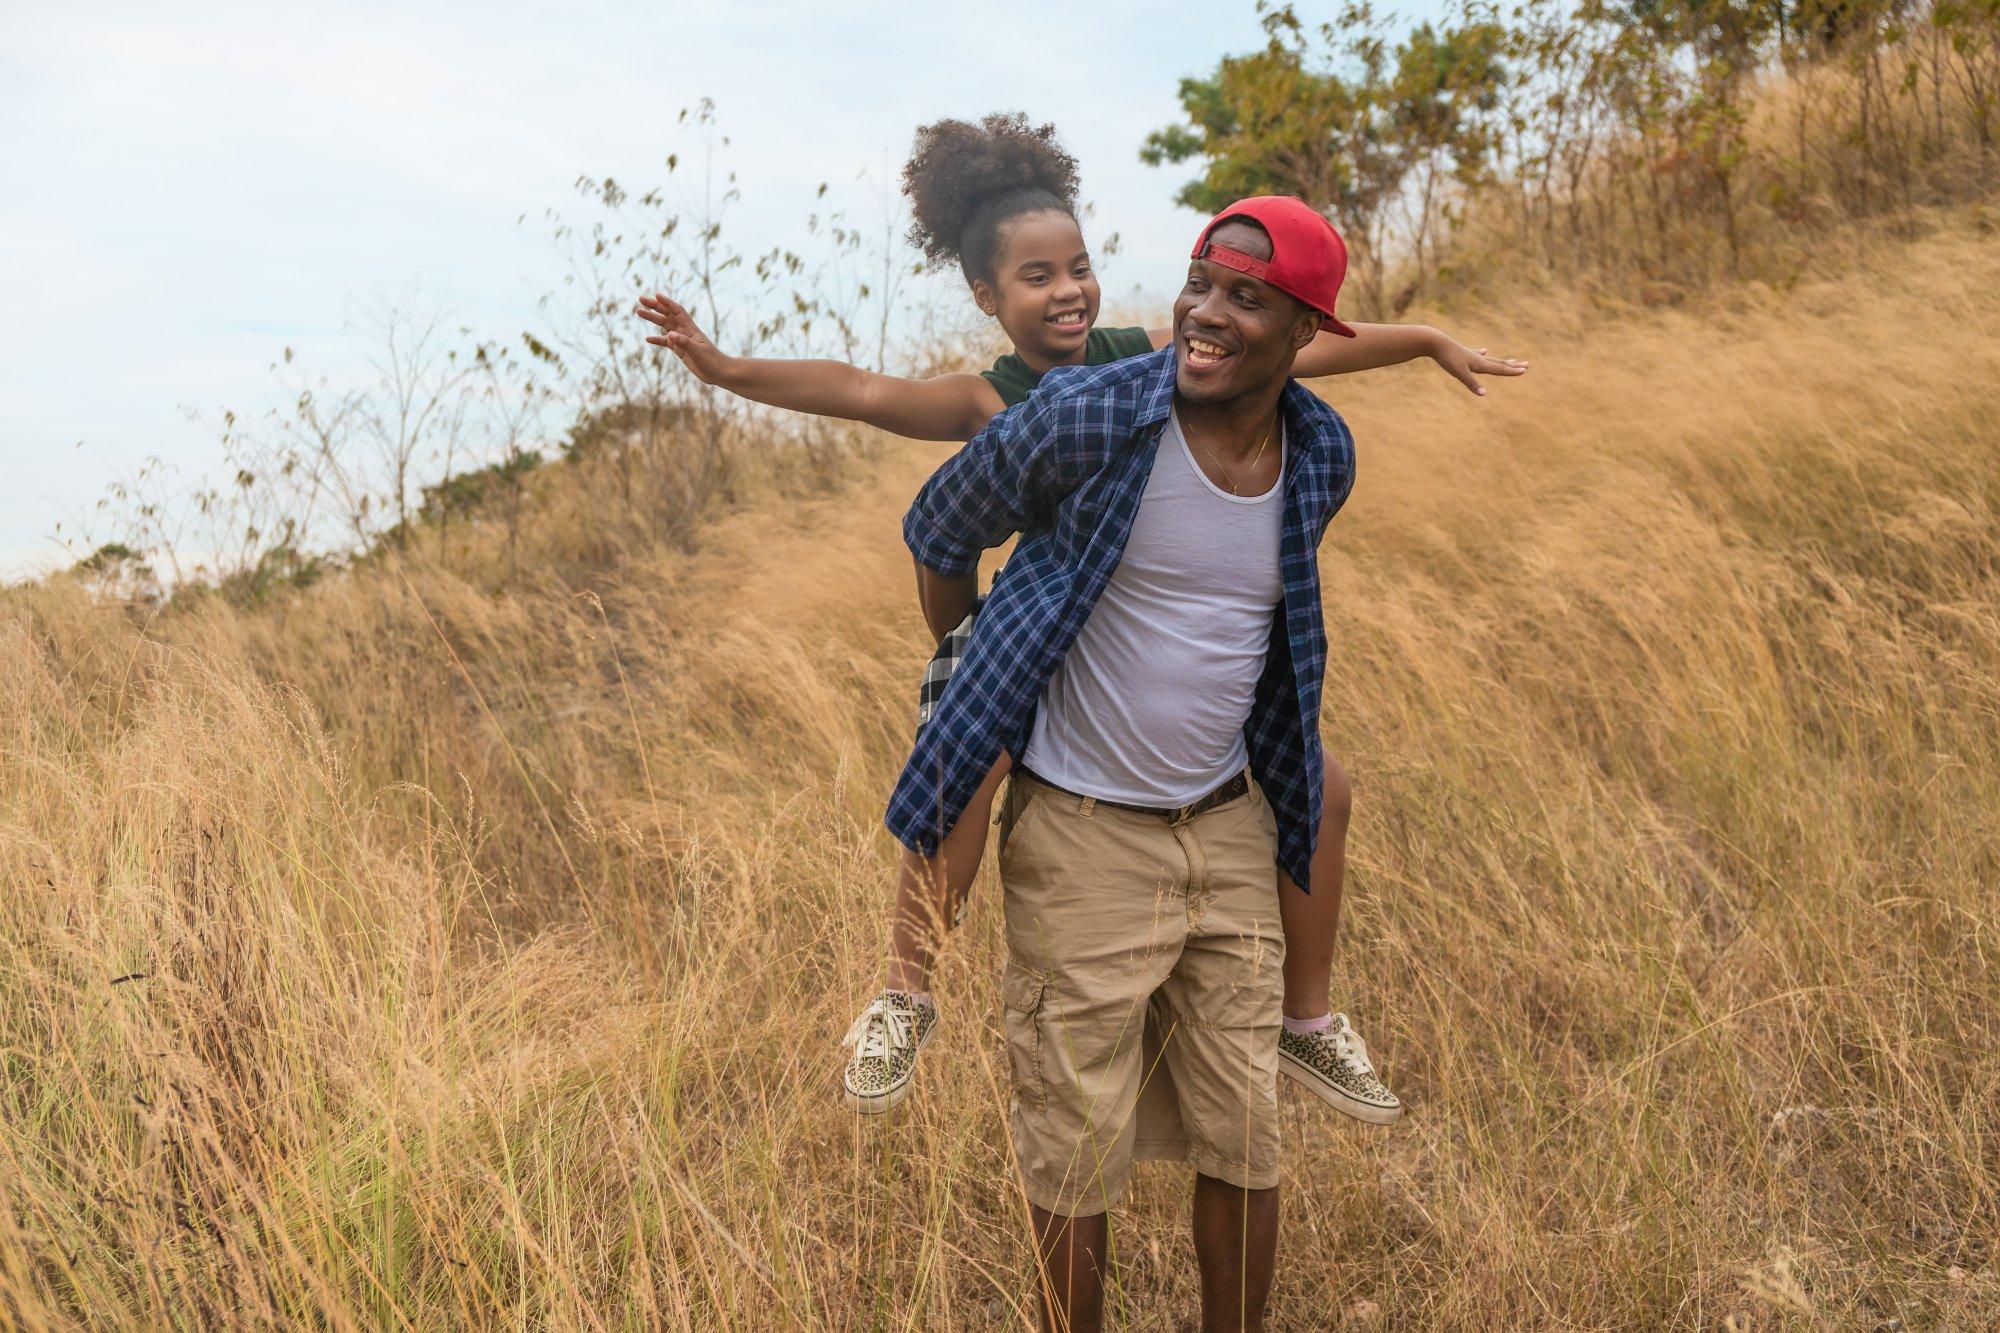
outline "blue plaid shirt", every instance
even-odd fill
[[[1172,348],[1098,367],[1059,367],[1046,374],[1032,397],[998,416],[929,479],[904,519],[904,538],[919,562],[946,577],[973,573],[981,553],[1019,531],[1022,538],[985,601],[965,650],[929,722],[922,727],[886,811],[886,825],[902,844],[925,856],[934,853],[1001,752],[1023,753],[1041,696],[1122,558],[1171,408],[1177,374]],[[1245,731],[1251,771],[1273,804],[1279,830],[1279,864],[1305,888],[1320,812],[1322,776],[1318,713],[1325,649],[1315,550],[1327,525],[1352,490],[1355,463],[1352,438],[1337,412],[1293,381],[1280,398],[1286,429],[1285,506],[1280,551],[1284,596]]]

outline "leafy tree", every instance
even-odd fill
[[[1179,189],[1177,202],[1208,212],[1249,194],[1295,194],[1329,215],[1348,240],[1363,304],[1375,312],[1389,305],[1384,286],[1387,259],[1400,240],[1414,251],[1419,282],[1430,268],[1434,239],[1448,207],[1444,185],[1474,180],[1487,162],[1496,131],[1492,120],[1506,76],[1503,29],[1489,18],[1441,28],[1423,25],[1398,46],[1390,47],[1368,2],[1355,0],[1331,22],[1309,30],[1289,4],[1264,9],[1265,48],[1248,55],[1225,57],[1210,76],[1182,80],[1179,96],[1186,122],[1157,130],[1143,143],[1141,159],[1152,165],[1200,160],[1203,172]]]
[[[1430,271],[1429,250],[1435,229],[1449,222],[1449,204],[1441,188],[1449,181],[1469,189],[1481,183],[1500,130],[1494,118],[1508,75],[1502,56],[1507,32],[1498,22],[1483,19],[1437,30],[1421,24],[1395,52],[1395,73],[1389,85],[1389,124],[1393,143],[1406,159],[1412,178],[1409,186],[1410,240],[1420,282]]]

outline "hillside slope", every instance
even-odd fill
[[[876,818],[906,741],[922,637],[896,518],[942,449],[888,443],[851,490],[828,500],[759,500],[713,527],[697,554],[637,554],[585,584],[532,578],[494,594],[422,561],[331,582],[273,610],[133,622],[59,587],[6,594],[0,638],[0,870],[15,891],[0,901],[0,1297],[9,1323],[403,1326],[981,1328],[1027,1319],[1028,1258],[1002,1130],[997,903],[985,884],[938,980],[948,1019],[910,1104],[888,1124],[857,1124],[837,1100],[840,1033],[876,982],[889,850]],[[1536,365],[1478,402],[1423,367],[1320,385],[1356,430],[1362,480],[1323,551],[1331,650],[1325,730],[1357,786],[1349,914],[1337,991],[1412,1111],[1389,1132],[1366,1132],[1289,1098],[1287,1228],[1276,1327],[1817,1326],[1975,1326],[2000,1316],[2000,983],[1992,890],[2000,875],[2000,327],[2000,245],[1972,215],[1945,215],[1860,270],[1785,293],[1734,289],[1710,306],[1591,321],[1556,294],[1493,314],[1485,334]],[[1178,1175],[1147,1172],[1119,1224],[1119,1319],[1158,1328],[1195,1304]]]

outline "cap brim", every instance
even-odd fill
[[[1355,330],[1347,324],[1328,312],[1322,312],[1323,322],[1323,327],[1330,329],[1338,335],[1351,338],[1359,336]]]

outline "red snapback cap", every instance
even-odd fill
[[[1321,312],[1331,330],[1346,337],[1356,337],[1355,331],[1335,316],[1335,301],[1347,270],[1348,258],[1344,241],[1324,215],[1294,196],[1259,196],[1241,200],[1220,212],[1203,227],[1190,257],[1208,260],[1266,282]],[[1211,244],[1208,237],[1218,226],[1236,217],[1260,224],[1272,240],[1272,258],[1262,262],[1228,247]]]

